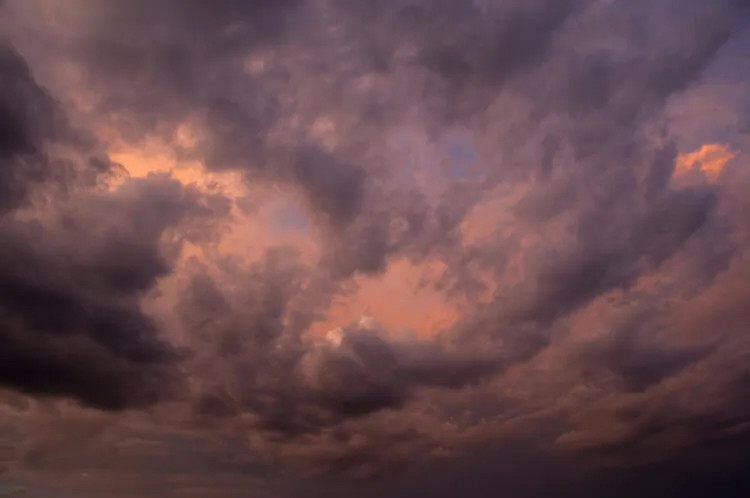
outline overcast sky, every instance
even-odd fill
[[[750,494],[750,64],[750,3],[734,0],[0,0],[0,496],[39,498],[213,498],[402,497],[471,498],[718,497]]]

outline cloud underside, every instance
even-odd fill
[[[9,456],[0,444],[0,473],[50,472],[98,460],[107,445],[118,446],[108,479],[122,478],[139,458],[154,458],[187,494],[235,496],[216,482],[200,489],[192,470],[212,460],[226,484],[276,475],[379,476],[404,467],[416,468],[413,481],[383,480],[378,492],[399,496],[392,488],[426,489],[434,472],[448,488],[509,454],[575,480],[578,462],[605,466],[629,490],[628,471],[658,482],[680,465],[702,465],[710,457],[733,473],[750,427],[750,307],[750,171],[747,166],[750,101],[747,96],[748,9],[741,1],[658,0],[647,3],[591,0],[475,2],[351,1],[75,1],[68,5],[36,0],[0,3],[6,37],[0,47],[0,399],[8,426]],[[340,303],[361,300],[362,309],[410,310],[403,292],[421,314],[420,295],[451,320],[423,330],[405,330],[389,312],[331,323]],[[114,162],[114,150],[145,150],[155,145],[195,171],[199,181],[186,181],[179,170],[134,174],[142,165]],[[537,496],[533,478],[501,473],[526,496]],[[75,427],[62,436],[33,429],[46,424]],[[385,284],[400,279],[412,286],[398,294]],[[294,207],[263,218],[290,198]],[[188,454],[177,464],[157,455]],[[704,468],[707,482],[720,474],[716,467]],[[580,492],[596,495],[600,482]]]

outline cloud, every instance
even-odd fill
[[[653,495],[675,469],[705,468],[693,494],[722,477],[705,459],[726,461],[728,480],[742,469],[737,456],[748,432],[747,365],[748,177],[744,79],[737,76],[748,40],[745,2],[575,0],[563,1],[217,2],[75,2],[74,8],[41,0],[7,3],[9,44],[0,54],[0,159],[0,384],[25,396],[30,413],[42,402],[69,410],[65,399],[105,412],[113,432],[148,428],[164,438],[146,454],[178,457],[180,472],[217,457],[217,473],[248,474],[268,485],[275,475],[315,474],[320,492],[351,492],[363,485],[336,481],[343,475],[374,478],[374,495],[455,494],[468,478],[488,481],[474,496],[602,496],[616,487],[629,491],[642,478]],[[389,293],[386,284],[401,267],[434,269],[409,285],[438,296],[456,318],[438,329],[408,330],[388,310],[424,313],[410,289]],[[196,183],[159,173],[132,178],[103,151],[148,149],[153,143],[193,169]],[[267,212],[281,197],[299,207],[315,252],[296,239],[260,240],[247,226],[278,223]],[[451,148],[458,141],[472,158],[471,174],[450,172]],[[181,436],[211,444],[211,457],[183,445]],[[227,190],[209,180],[230,172],[242,181]],[[60,450],[45,435],[39,445],[40,458]],[[363,295],[380,302],[336,313]],[[187,481],[200,493],[200,471]],[[8,418],[24,405],[7,402]],[[537,475],[509,463],[516,457]],[[131,460],[117,472],[133,473]]]
[[[722,172],[725,166],[734,156],[731,152],[727,150],[719,144],[707,144],[702,146],[699,150],[686,154],[680,155],[677,159],[673,178],[680,179],[685,177],[696,170],[701,173],[704,177],[710,181],[716,181]]]
[[[0,91],[0,122],[3,130],[0,136],[0,156],[3,166],[0,181],[0,208],[3,212],[17,208],[27,202],[36,187],[50,184],[64,191],[69,187],[74,178],[78,177],[78,181],[96,182],[97,178],[116,171],[116,167],[99,157],[90,148],[89,137],[72,129],[61,107],[34,79],[26,63],[7,40],[0,40],[0,66],[5,76]],[[50,157],[46,149],[53,144],[82,152],[93,152],[89,157],[84,156],[78,165],[66,157]]]
[[[460,353],[448,353],[438,345],[425,341],[387,341],[368,325],[349,327],[341,331],[342,336],[333,347],[325,345],[312,350],[300,361],[305,381],[322,399],[322,403],[345,415],[358,415],[386,408],[397,408],[405,403],[411,390],[421,387],[442,387],[459,388],[465,385],[478,382],[493,371],[492,359]]]
[[[160,339],[156,324],[141,310],[138,300],[171,270],[170,258],[159,245],[163,231],[187,217],[213,216],[195,193],[183,192],[177,181],[155,177],[143,180],[132,180],[113,192],[80,199],[72,206],[58,206],[59,212],[46,219],[17,220],[6,219],[0,225],[4,241],[0,255],[3,276],[0,280],[0,307],[3,316],[2,337],[6,345],[0,382],[32,393],[72,395],[102,408],[117,409],[158,400],[163,386],[169,384],[170,366],[180,355]]]
[[[0,383],[33,394],[66,395],[105,409],[117,409],[157,402],[166,386],[174,382],[173,364],[179,353],[161,340],[155,322],[141,310],[138,300],[171,270],[172,253],[160,245],[164,231],[188,218],[191,225],[220,214],[221,202],[209,203],[196,192],[184,190],[176,181],[156,176],[140,180],[127,180],[115,189],[102,189],[97,178],[117,171],[117,166],[97,157],[92,138],[75,131],[67,122],[64,111],[34,80],[24,61],[9,46],[3,46],[2,61],[7,70],[2,93],[3,163],[4,212],[0,224],[3,242],[0,251],[0,323],[0,335],[4,344]]]

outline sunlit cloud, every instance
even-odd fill
[[[550,498],[606,496],[742,496],[750,487],[745,456],[749,433],[750,220],[748,10],[745,1],[661,0],[354,1],[0,0],[0,400],[0,493],[41,498],[154,497],[448,496]]]
[[[720,176],[728,162],[732,160],[735,156],[727,147],[720,144],[705,144],[698,149],[689,153],[681,154],[676,158],[675,165],[674,176],[676,181],[688,181],[690,174],[696,174],[702,176],[707,182],[716,182]]]

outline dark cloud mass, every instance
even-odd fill
[[[7,220],[0,224],[3,242],[0,257],[0,308],[2,312],[2,337],[5,344],[0,382],[33,393],[73,395],[100,408],[117,409],[157,400],[163,386],[169,379],[169,364],[177,360],[178,353],[160,340],[153,320],[141,311],[137,298],[154,285],[158,278],[169,273],[171,264],[158,246],[159,239],[165,229],[186,217],[206,216],[212,213],[193,192],[180,192],[181,187],[172,180],[156,177],[128,183],[113,193],[79,197],[73,205],[54,206],[60,211],[49,219]]]
[[[750,489],[744,455],[750,433],[750,162],[750,92],[750,10],[742,0],[450,0],[180,1],[0,0],[0,496],[457,496],[481,497],[742,496]]]
[[[70,395],[99,408],[118,409],[155,402],[174,379],[169,367],[178,357],[176,350],[160,340],[153,320],[141,311],[137,298],[154,286],[156,279],[169,273],[171,263],[158,244],[163,231],[186,218],[199,219],[213,214],[197,193],[183,190],[176,181],[155,176],[142,180],[129,180],[114,190],[98,192],[90,189],[117,172],[118,166],[93,155],[91,139],[71,128],[60,105],[34,80],[26,63],[7,43],[2,48],[3,79],[2,100],[2,186],[5,212],[0,220],[0,317],[0,334],[3,344],[0,384],[36,394]],[[70,148],[72,159],[51,157],[50,148]],[[38,190],[47,191],[47,205],[33,205]]]
[[[34,80],[26,63],[7,41],[3,41],[0,47],[0,66],[3,72],[2,101],[0,101],[0,117],[2,124],[0,151],[3,162],[2,175],[2,211],[14,208],[25,201],[32,186],[57,175],[65,175],[68,165],[64,163],[53,164],[41,149],[44,141],[56,139],[70,133],[62,113],[54,101]]]

